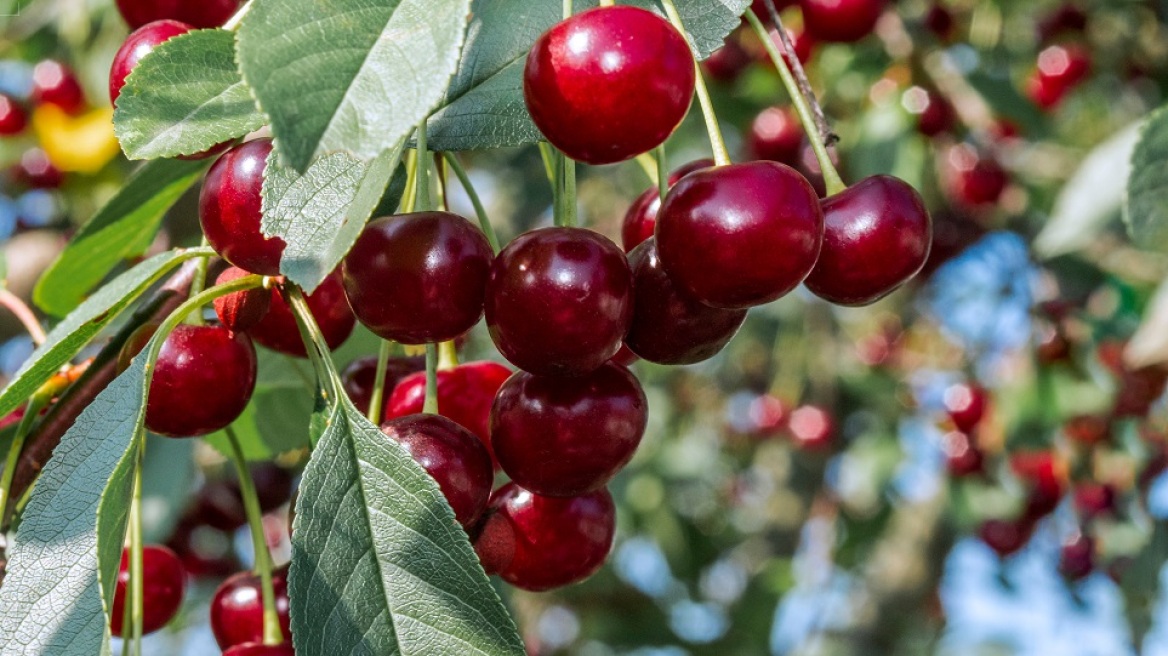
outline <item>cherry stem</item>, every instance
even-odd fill
[[[243,18],[247,14],[251,7],[251,1],[249,0],[230,18],[223,24],[222,29],[229,30],[233,30],[237,29]]]
[[[199,294],[206,288],[207,275],[209,264],[209,258],[200,258],[196,263],[196,269],[190,286],[189,293],[192,296]],[[186,320],[193,325],[205,325],[201,308],[193,312]],[[209,243],[205,235],[200,246],[204,248],[209,248]]]
[[[272,572],[273,566],[272,558],[266,541],[262,518],[262,513],[255,484],[237,436],[232,427],[229,426],[224,430],[231,448],[231,458],[236,470],[247,519],[252,538],[255,561],[255,572],[260,576],[263,607],[262,643],[266,645],[277,645],[283,643],[284,639],[276,606]]]
[[[141,642],[144,631],[144,582],[142,510],[142,473],[145,450],[145,434],[140,426],[137,435],[136,464],[135,468],[129,520],[130,552],[130,570],[131,624],[132,628],[131,635],[132,648],[131,653],[135,656],[141,656]],[[151,358],[152,362],[157,358]]]
[[[416,208],[422,211],[427,211],[433,209],[431,205],[429,174],[429,156],[427,146],[427,130],[426,121],[422,120],[417,129],[416,145],[417,165],[416,171],[417,193]]]
[[[426,385],[423,409],[421,412],[431,414],[439,414],[437,379],[438,362],[439,358],[437,345],[433,343],[429,343],[425,345],[426,361]]]
[[[777,69],[799,117],[805,132],[818,160],[829,196],[839,193],[847,188],[831,160],[827,148],[828,142],[834,141],[834,134],[824,137],[817,126],[811,103],[818,105],[813,96],[805,96],[784,57],[779,51],[766,28],[752,11],[748,10],[745,16],[759,36],[764,46]],[[787,42],[785,29],[777,22],[775,27],[786,47]],[[797,64],[798,60],[792,50],[788,50],[788,56]]]
[[[788,32],[783,26],[781,18],[773,0],[764,0],[769,15],[775,27],[785,59],[788,63],[804,99],[809,103],[812,110],[820,139],[827,148],[839,141],[839,137],[832,131],[825,114],[817,99]]]
[[[538,145],[549,184],[555,187],[557,178],[555,164],[555,152],[549,143],[541,141]]]
[[[496,234],[480,197],[474,188],[466,171],[454,153],[448,151],[443,153],[444,157],[450,168],[454,173],[472,203],[481,228],[495,254],[499,251],[500,245]]]
[[[694,62],[695,72],[695,90],[700,104],[716,166],[729,165],[731,161],[703,75],[695,52]],[[674,26],[688,41],[690,40],[673,0],[660,0],[670,21]]]
[[[414,211],[416,202],[418,159],[416,151],[410,151],[406,158],[407,177],[402,199],[400,205],[400,209],[401,213],[410,213]]]
[[[615,0],[600,0],[599,6],[604,7],[610,7],[615,6]]]
[[[573,12],[573,0],[563,0],[563,18],[566,19],[572,16]]]
[[[43,344],[46,340],[46,335],[42,326],[30,308],[21,299],[6,288],[1,288],[0,293],[0,305],[8,309],[21,323],[29,334],[36,346]]]
[[[643,153],[634,158],[651,184],[656,184],[658,180],[658,166],[654,156],[651,156],[647,153]]]
[[[564,213],[563,217],[564,225],[568,227],[575,227],[577,223],[577,207],[576,162],[565,155],[561,155],[563,159],[562,165]]]
[[[654,150],[655,161],[657,172],[657,182],[659,197],[663,201],[669,190],[669,177],[667,172],[665,148],[662,144]]]
[[[450,340],[439,343],[438,348],[439,359],[437,365],[439,370],[447,370],[455,368],[459,365],[459,359],[456,344],[454,340]]]
[[[380,425],[381,417],[384,403],[388,361],[393,344],[388,340],[381,340],[376,369],[374,385],[372,392],[367,417],[373,425]]]
[[[449,212],[449,207],[446,188],[448,176],[445,160],[440,153],[435,152],[433,156],[435,171],[437,178],[437,183],[436,187],[438,196],[438,205],[441,210]]]
[[[287,284],[284,289],[289,306],[292,311],[305,346],[313,365],[318,381],[319,391],[330,406],[339,402],[343,393],[343,387],[331,357],[331,351],[310,310],[301,289],[293,284]]]

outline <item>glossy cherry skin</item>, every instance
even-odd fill
[[[386,436],[402,445],[436,482],[453,510],[457,521],[465,528],[471,527],[487,506],[494,478],[494,471],[490,455],[481,441],[472,433],[450,419],[439,415],[420,413],[388,420],[381,425],[381,430]]]
[[[946,389],[943,396],[943,401],[947,412],[954,425],[960,430],[970,434],[981,422],[986,414],[989,403],[988,393],[977,384],[957,383]]]
[[[747,310],[715,308],[701,303],[678,288],[665,272],[658,256],[656,238],[651,238],[629,253],[629,261],[633,274],[635,300],[633,318],[624,342],[634,354],[648,361],[660,364],[690,364],[706,360],[720,352],[733,337],[745,321]]]
[[[111,104],[115,104],[128,76],[142,58],[149,54],[157,47],[166,41],[194,29],[191,25],[172,20],[160,20],[145,25],[132,32],[115,55],[111,69],[109,83],[109,92]]]
[[[654,234],[657,215],[661,205],[660,190],[654,187],[645,190],[632,204],[623,219],[621,232],[622,244],[625,251],[629,252]],[[670,174],[668,183],[671,188],[678,180],[692,172],[714,166],[714,161],[710,159],[696,160],[676,169]]]
[[[273,276],[280,273],[280,261],[285,245],[281,238],[266,238],[261,231],[262,183],[268,157],[272,150],[272,141],[268,138],[260,138],[233,147],[217,159],[207,174],[200,194],[199,207],[200,223],[208,241],[218,254],[235,266],[257,274]]]
[[[121,14],[132,29],[137,28],[148,23],[160,20],[175,20],[188,23],[197,28],[212,28],[222,26],[241,6],[242,0],[117,0],[117,6]]]
[[[14,98],[6,94],[0,94],[0,136],[15,136],[24,131],[28,122],[28,115],[23,106]]]
[[[647,400],[637,379],[622,365],[609,363],[590,374],[572,378],[537,376],[524,372],[515,373],[500,389],[491,412],[491,440],[503,471],[521,487],[544,496],[571,497],[600,489],[628,463],[640,442],[647,424]]]
[[[294,646],[289,642],[285,642],[278,645],[265,645],[261,643],[246,643],[234,646],[224,651],[222,656],[295,656]]]
[[[686,115],[693,96],[696,76],[693,56],[684,38],[666,20],[646,10],[630,6],[599,7],[578,13],[549,29],[534,44],[527,59],[524,75],[524,98],[534,122],[551,143],[573,159],[592,164],[616,163],[662,145]]]
[[[473,327],[482,316],[486,283],[494,254],[484,234],[467,220],[455,214],[435,211],[414,213],[377,219],[368,224],[343,262],[343,277],[346,296],[358,320],[381,338],[405,344],[421,344],[451,340]]]
[[[506,366],[490,361],[467,362],[450,369],[438,371],[437,377],[439,414],[452,420],[478,437],[487,449],[494,463],[494,454],[490,438],[490,417],[492,404],[499,389],[514,372]],[[388,394],[384,417],[388,419],[405,416],[421,412],[424,404],[426,378],[424,371],[403,377]]]
[[[710,306],[739,309],[768,303],[790,292],[807,277],[819,256],[824,234],[824,217],[814,190],[803,176],[784,164],[758,161],[706,169],[686,176],[669,192],[659,214],[656,233],[660,258],[666,271],[682,290]]]
[[[364,414],[368,413],[376,381],[377,356],[370,356],[355,360],[348,365],[341,374],[342,384],[347,395],[357,409]],[[425,367],[424,357],[392,357],[387,360],[383,406],[387,407],[390,396],[399,383],[409,375],[423,371]],[[383,418],[388,417],[383,408]],[[412,411],[404,414],[412,414]]]
[[[73,71],[61,62],[50,60],[43,60],[33,68],[33,85],[31,95],[32,102],[37,105],[46,104],[54,105],[66,112],[74,114],[86,108],[84,92]]]
[[[581,375],[597,369],[618,352],[633,314],[632,277],[625,256],[618,247],[602,235],[582,228],[555,227],[530,231],[513,240],[498,256],[492,266],[487,288],[485,310],[487,326],[495,345],[506,359],[523,370],[544,375]]]
[[[250,571],[237,573],[223,582],[216,591],[210,603],[210,622],[212,631],[220,648],[225,650],[236,645],[263,642],[263,606],[260,577]],[[275,602],[280,625],[285,638],[291,638],[287,580],[288,566],[275,569],[272,573]]]
[[[513,586],[531,591],[542,591],[564,586],[587,579],[602,566],[611,548],[615,531],[615,508],[609,491],[602,489],[579,497],[561,498],[539,496],[510,482],[492,495],[489,514],[478,543],[488,536],[494,544],[494,558],[483,564],[489,573],[495,573]]]
[[[330,349],[335,349],[345,342],[351,334],[356,324],[356,319],[345,297],[339,268],[328,276],[314,292],[306,296],[307,304]],[[308,356],[292,312],[280,291],[273,287],[270,309],[260,322],[249,330],[256,342],[274,351],[303,358]]]
[[[822,202],[825,230],[819,260],[805,282],[808,289],[820,297],[839,305],[855,306],[868,305],[888,295],[918,273],[926,263],[932,242],[932,221],[922,198],[910,185],[892,176],[879,175],[866,178]]]
[[[774,106],[765,109],[756,116],[751,125],[747,140],[750,156],[754,159],[775,161],[791,166],[796,166],[799,160],[804,139],[803,130],[796,114],[788,107]]]
[[[255,386],[257,369],[256,351],[246,333],[233,333],[223,326],[213,325],[200,326],[180,325],[165,340],[151,378],[145,423],[150,432],[173,437],[182,437],[203,435],[222,429],[239,417],[249,401]]]
[[[221,324],[232,330],[237,332],[250,330],[261,321],[271,308],[272,295],[269,290],[259,287],[234,292],[218,298],[212,303]],[[220,285],[252,275],[237,267],[229,267],[218,275],[215,282]]]
[[[872,32],[886,4],[885,0],[800,0],[805,27],[817,40],[833,42],[856,42]]]
[[[173,619],[182,605],[186,581],[186,573],[181,561],[175,553],[166,547],[154,545],[145,545],[142,552],[143,594],[143,633],[148,634],[161,629]],[[130,550],[123,550],[110,615],[110,628],[114,636],[122,637],[130,580]]]

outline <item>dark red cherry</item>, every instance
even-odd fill
[[[14,166],[13,173],[14,178],[19,184],[36,189],[53,189],[58,188],[64,183],[64,175],[51,161],[43,150],[39,148],[31,148],[23,153],[19,162]]]
[[[711,78],[720,82],[734,82],[753,60],[750,53],[745,50],[735,35],[731,34],[725,41],[723,46],[714,51],[707,59],[702,62],[702,67]]]
[[[1107,417],[1096,415],[1076,415],[1067,420],[1063,427],[1064,434],[1072,441],[1084,446],[1093,446],[1106,440],[1110,434],[1111,425]]]
[[[600,234],[581,228],[554,227],[530,231],[513,240],[497,257],[492,267],[487,288],[485,311],[488,329],[497,348],[513,364],[524,370],[544,375],[581,375],[597,369],[618,352],[632,316],[632,277],[625,256],[617,246]]]
[[[149,54],[157,47],[166,41],[194,29],[191,25],[172,20],[161,20],[144,25],[131,33],[116,54],[111,69],[109,83],[110,102],[115,105],[128,76],[142,58]]]
[[[263,641],[263,607],[260,577],[249,570],[235,574],[222,583],[216,591],[210,603],[210,622],[213,633],[220,648],[226,650],[232,646]],[[275,602],[280,625],[285,638],[291,637],[287,580],[288,566],[275,569],[272,573]]]
[[[1090,536],[1078,534],[1063,543],[1060,551],[1059,572],[1072,581],[1083,579],[1093,571],[1094,567],[1095,546],[1094,541]]]
[[[490,496],[494,475],[491,458],[482,442],[472,433],[448,418],[432,414],[415,414],[391,419],[383,423],[380,428],[386,436],[402,445],[436,482],[453,510],[457,521],[466,528],[471,527],[485,509]]]
[[[835,422],[831,415],[825,410],[816,406],[806,405],[795,409],[790,415],[787,422],[787,426],[793,442],[797,448],[807,451],[824,451],[829,449],[834,441],[836,429]]]
[[[660,191],[655,187],[646,190],[632,203],[623,220],[621,232],[622,244],[627,253],[654,234],[656,220],[661,204]],[[713,160],[709,159],[696,160],[674,170],[669,176],[668,185],[673,186],[681,178],[697,170],[714,166]]]
[[[257,370],[256,352],[250,338],[244,333],[233,333],[225,327],[217,325],[197,326],[180,324],[167,338],[162,347],[150,383],[145,425],[151,432],[173,437],[182,437],[203,435],[222,429],[239,417],[249,401],[255,386]]]
[[[491,412],[491,440],[503,471],[520,486],[543,496],[570,497],[600,489],[628,463],[640,442],[647,424],[647,400],[636,378],[622,366],[609,362],[589,375],[571,378],[537,376],[524,372],[515,373],[500,389]]]
[[[272,150],[271,138],[259,138],[233,147],[216,161],[208,172],[200,195],[199,208],[201,227],[210,244],[222,257],[235,266],[257,274],[273,276],[280,273],[280,259],[286,244],[278,237],[266,238],[261,231],[262,183],[268,157]]]
[[[354,360],[343,371],[341,377],[345,392],[358,410],[363,414],[368,413],[376,380],[377,356],[370,356]],[[400,382],[409,375],[424,370],[425,366],[424,357],[416,356],[414,357],[391,357],[387,361],[383,404],[387,407],[389,397]],[[389,416],[383,413],[383,417]]]
[[[928,138],[950,131],[954,126],[956,117],[952,108],[948,101],[935,92],[920,86],[915,86],[907,89],[902,98],[902,103],[907,110],[917,118],[917,131]]]
[[[272,295],[269,290],[259,287],[236,292],[217,298],[213,303],[216,314],[222,324],[231,330],[238,332],[246,331],[258,324],[268,312],[271,306]],[[216,285],[222,285],[252,274],[237,267],[227,267],[216,279]]]
[[[197,28],[213,28],[222,26],[240,7],[242,0],[117,0],[117,6],[121,14],[128,24],[133,29],[154,21],[170,19],[188,23]]]
[[[1012,454],[1010,458],[1010,466],[1015,475],[1021,480],[1027,491],[1023,518],[1033,521],[1047,515],[1057,507],[1065,491],[1064,482],[1066,478],[1065,465],[1050,451],[1023,451]]]
[[[1040,41],[1047,41],[1064,33],[1081,33],[1086,30],[1088,22],[1088,16],[1083,10],[1068,1],[1040,20],[1038,26],[1038,36]]]
[[[635,304],[632,321],[624,342],[634,354],[650,362],[679,365],[696,363],[714,356],[724,348],[745,321],[747,310],[714,308],[698,301],[678,288],[665,272],[658,256],[656,238],[651,238],[629,253],[629,261],[633,274]]]
[[[182,563],[174,552],[164,546],[146,545],[142,550],[143,633],[148,634],[161,629],[173,619],[182,605],[186,581],[186,573]],[[123,623],[126,617],[126,603],[130,581],[130,553],[127,548],[122,554],[110,615],[110,626],[112,634],[119,637],[123,636]]]
[[[954,424],[959,430],[969,433],[975,429],[985,416],[988,405],[988,394],[982,387],[969,383],[958,383],[952,385],[945,390],[943,397],[945,408]]]
[[[753,159],[776,161],[794,167],[799,160],[804,139],[803,128],[795,112],[784,106],[772,106],[759,113],[752,122],[748,136],[748,148]]]
[[[1065,96],[1087,77],[1092,67],[1091,57],[1088,51],[1081,47],[1073,44],[1053,45],[1045,49],[1039,54],[1036,69],[1026,81],[1026,93],[1036,105],[1045,110],[1051,110],[1061,103]]]
[[[27,126],[28,117],[26,110],[16,99],[9,95],[0,93],[0,136],[15,136],[24,131]]]
[[[922,198],[910,185],[892,176],[879,175],[866,178],[823,202],[824,238],[818,261],[806,281],[807,288],[820,297],[839,305],[857,306],[870,304],[888,295],[918,273],[927,260],[932,240],[932,222]]]
[[[241,566],[235,554],[231,536],[204,524],[189,510],[183,516],[167,541],[167,547],[172,548],[182,561],[185,570],[190,576],[201,579],[221,579],[238,570]]]
[[[615,508],[609,491],[602,489],[579,497],[561,498],[539,496],[510,482],[492,495],[489,514],[480,538],[490,537],[496,548],[490,571],[515,587],[533,591],[543,591],[572,584],[588,578],[602,566],[611,548],[615,531]]]
[[[306,296],[307,304],[329,347],[335,349],[345,342],[352,333],[356,320],[345,297],[339,268],[328,276],[313,293]],[[271,308],[260,322],[251,329],[250,333],[257,343],[277,352],[298,357],[308,356],[293,314],[278,288],[272,288]]]
[[[694,92],[696,75],[693,55],[684,37],[664,19],[651,12],[636,7],[623,5],[585,10],[552,27],[535,42],[528,56],[524,75],[525,103],[536,125],[549,141],[571,158],[591,164],[606,164],[622,161],[655,148],[665,141],[685,117]]]
[[[449,369],[439,371],[437,377],[439,414],[452,420],[477,436],[494,458],[490,437],[490,417],[492,404],[499,389],[513,372],[505,366],[491,361],[467,362]],[[388,392],[384,415],[386,419],[405,416],[422,412],[424,402],[426,377],[424,371],[406,376]]]
[[[44,60],[37,64],[33,70],[31,98],[33,103],[37,105],[47,104],[54,105],[66,112],[73,114],[78,113],[86,107],[84,92],[73,71],[61,62],[50,60]]]
[[[1018,552],[1029,540],[1034,528],[1032,523],[1020,520],[991,519],[983,523],[978,531],[980,537],[1001,559]]]
[[[806,29],[818,40],[833,42],[856,42],[872,32],[886,4],[886,0],[800,0]]]
[[[942,437],[942,445],[946,458],[947,469],[952,476],[959,478],[982,472],[984,464],[984,457],[981,451],[968,434],[960,431],[951,431]]]
[[[656,231],[659,253],[663,266],[678,287],[705,304],[726,308],[743,308],[768,303],[790,292],[808,276],[818,257],[824,234],[823,214],[814,190],[804,177],[788,166],[773,162],[750,162],[701,170],[685,177],[668,193],[659,215]]]
[[[967,143],[949,149],[943,165],[946,169],[947,186],[950,197],[959,204],[974,207],[996,203],[1009,183],[1009,175],[991,155],[979,152]]]
[[[751,6],[751,11],[765,24],[771,24],[771,19],[769,9],[765,0],[753,0]],[[785,8],[796,5],[798,0],[772,0],[774,6],[777,12],[782,12]]]
[[[346,296],[358,320],[380,337],[406,344],[420,344],[450,340],[470,329],[482,316],[486,282],[494,254],[484,234],[463,217],[447,212],[419,212],[377,219],[368,224],[343,262],[342,269]]]
[[[1090,520],[1115,511],[1117,507],[1116,491],[1114,487],[1108,484],[1093,482],[1084,482],[1077,485],[1073,492],[1074,505],[1084,520]]]
[[[285,642],[278,645],[265,645],[261,643],[253,642],[236,645],[223,652],[223,656],[295,656],[293,645],[289,642]]]
[[[954,37],[955,27],[955,21],[951,12],[939,3],[934,3],[925,14],[923,21],[923,25],[943,42],[948,42]]]

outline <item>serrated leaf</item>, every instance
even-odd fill
[[[437,106],[458,63],[471,0],[318,0],[314,1],[254,0],[239,30],[238,55],[243,77],[250,84],[262,110],[269,115],[279,154],[293,168],[303,173],[314,159],[335,152],[348,152],[360,159],[372,159],[395,145]]]
[[[27,399],[63,365],[67,363],[91,340],[148,288],[165,274],[183,261],[213,253],[208,249],[190,249],[166,252],[150,258],[122,274],[105,286],[79,306],[48,333],[45,343],[38,347],[17,372],[0,394],[0,416],[6,415]]]
[[[115,134],[129,159],[153,159],[195,154],[258,129],[265,121],[236,66],[234,32],[218,29],[192,31],[166,41],[141,60],[128,77],[118,99],[114,116]]]
[[[1132,168],[1127,184],[1127,193],[1124,216],[1132,239],[1139,248],[1168,253],[1168,178],[1163,174],[1168,162],[1168,107],[1157,110],[1149,117],[1142,131],[1132,156],[1131,164]]]
[[[152,240],[169,208],[199,179],[208,162],[176,160],[159,160],[146,163],[140,167],[119,192],[81,228],[38,282],[34,291],[34,300],[41,309],[56,316],[63,316],[75,308],[87,294],[104,280],[115,266],[130,258],[139,256]]]
[[[522,656],[525,652],[513,622],[482,570],[466,537],[437,486],[400,445],[389,440],[347,401],[343,398],[329,410],[325,427],[302,479],[293,534],[293,558],[289,579],[293,638],[299,656],[459,654]]]
[[[265,235],[281,237],[287,245],[280,261],[281,272],[310,293],[333,271],[356,240],[385,191],[404,151],[404,138],[392,149],[367,162],[343,153],[327,155],[315,161],[303,175],[281,165],[275,151],[270,154],[264,176],[262,229]]]

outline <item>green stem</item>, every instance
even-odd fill
[[[563,162],[564,156],[557,150],[553,150],[553,166],[554,176],[552,181],[553,195],[553,219],[554,225],[559,226],[564,225],[564,208],[563,185],[564,169]]]
[[[417,194],[417,179],[418,159],[416,151],[410,151],[406,160],[407,177],[400,208],[401,213],[409,213],[413,212],[416,204]]]
[[[604,7],[610,7],[615,6],[615,0],[600,0],[599,6]]]
[[[255,485],[237,436],[233,428],[229,426],[224,430],[231,448],[231,458],[236,470],[248,524],[252,537],[255,560],[255,571],[260,576],[263,614],[262,641],[264,645],[276,645],[284,643],[284,639],[276,606],[272,572],[273,566],[271,555],[266,542],[262,521],[262,513]]]
[[[658,180],[658,166],[655,157],[643,152],[634,159],[646,176],[650,184],[656,184]]]
[[[430,194],[429,169],[430,165],[427,144],[427,130],[426,121],[424,120],[418,125],[416,142],[417,146],[417,196],[416,207],[421,211],[432,210]]]
[[[447,198],[446,187],[448,177],[446,164],[445,160],[440,153],[434,153],[434,159],[435,171],[438,177],[438,183],[436,187],[438,196],[438,206],[444,211],[450,212]]]
[[[659,196],[663,201],[669,190],[669,176],[666,164],[665,148],[662,144],[654,150],[655,161],[657,170],[657,181]]]
[[[0,484],[0,511],[6,510],[9,500],[9,493],[25,441],[41,411],[59,391],[56,386],[51,386],[52,379],[47,383],[31,397],[26,406],[25,412],[18,426],[7,456]]]
[[[573,12],[573,0],[563,0],[563,18],[566,19],[572,16]]]
[[[426,388],[423,409],[423,413],[435,414],[439,414],[438,394],[437,385],[438,355],[438,349],[436,344],[429,342],[426,346]]]
[[[563,155],[563,225],[567,227],[574,227],[578,225],[577,214],[576,162],[565,155]]]
[[[440,343],[438,346],[438,352],[439,356],[437,366],[439,370],[449,370],[459,365],[459,359],[456,345],[454,340],[449,340]]]
[[[744,15],[759,37],[777,69],[799,117],[803,128],[814,151],[823,175],[828,196],[837,194],[847,188],[831,160],[825,143],[816,124],[814,115],[786,61],[775,45],[766,28],[753,12],[749,10]]]
[[[444,153],[444,158],[466,192],[474,208],[481,228],[491,246],[493,251],[497,253],[500,248],[499,241],[479,196],[473,186],[467,173],[454,153],[448,151]]]
[[[142,472],[145,449],[144,435],[140,433],[136,455],[137,463],[134,473],[134,479],[129,521],[130,545],[130,569],[131,627],[132,655],[137,656],[141,655],[141,642],[144,631],[144,587],[142,505]]]
[[[206,287],[209,258],[200,258],[196,263],[196,270],[192,280],[189,292],[189,296],[194,296],[202,292]],[[203,325],[204,321],[203,314],[200,308],[190,314],[187,321],[193,325]],[[205,236],[202,241],[201,246],[205,248],[210,246]]]
[[[700,67],[695,57],[694,61],[695,71],[695,89],[702,111],[716,165],[721,166],[730,164],[731,160],[721,131],[718,122],[708,90],[705,84]],[[689,40],[688,34],[677,10],[672,0],[661,0],[667,16],[676,29]]]
[[[555,151],[549,143],[541,141],[538,146],[549,183],[554,187],[556,183],[557,178],[555,166]]]
[[[379,426],[384,403],[388,361],[393,343],[387,340],[381,340],[378,357],[374,385],[371,396],[370,404],[367,415],[371,423]]]
[[[295,284],[288,284],[285,289],[290,306],[313,365],[326,402],[333,405],[340,400],[343,387],[331,357],[331,351],[308,306],[303,293]]]

